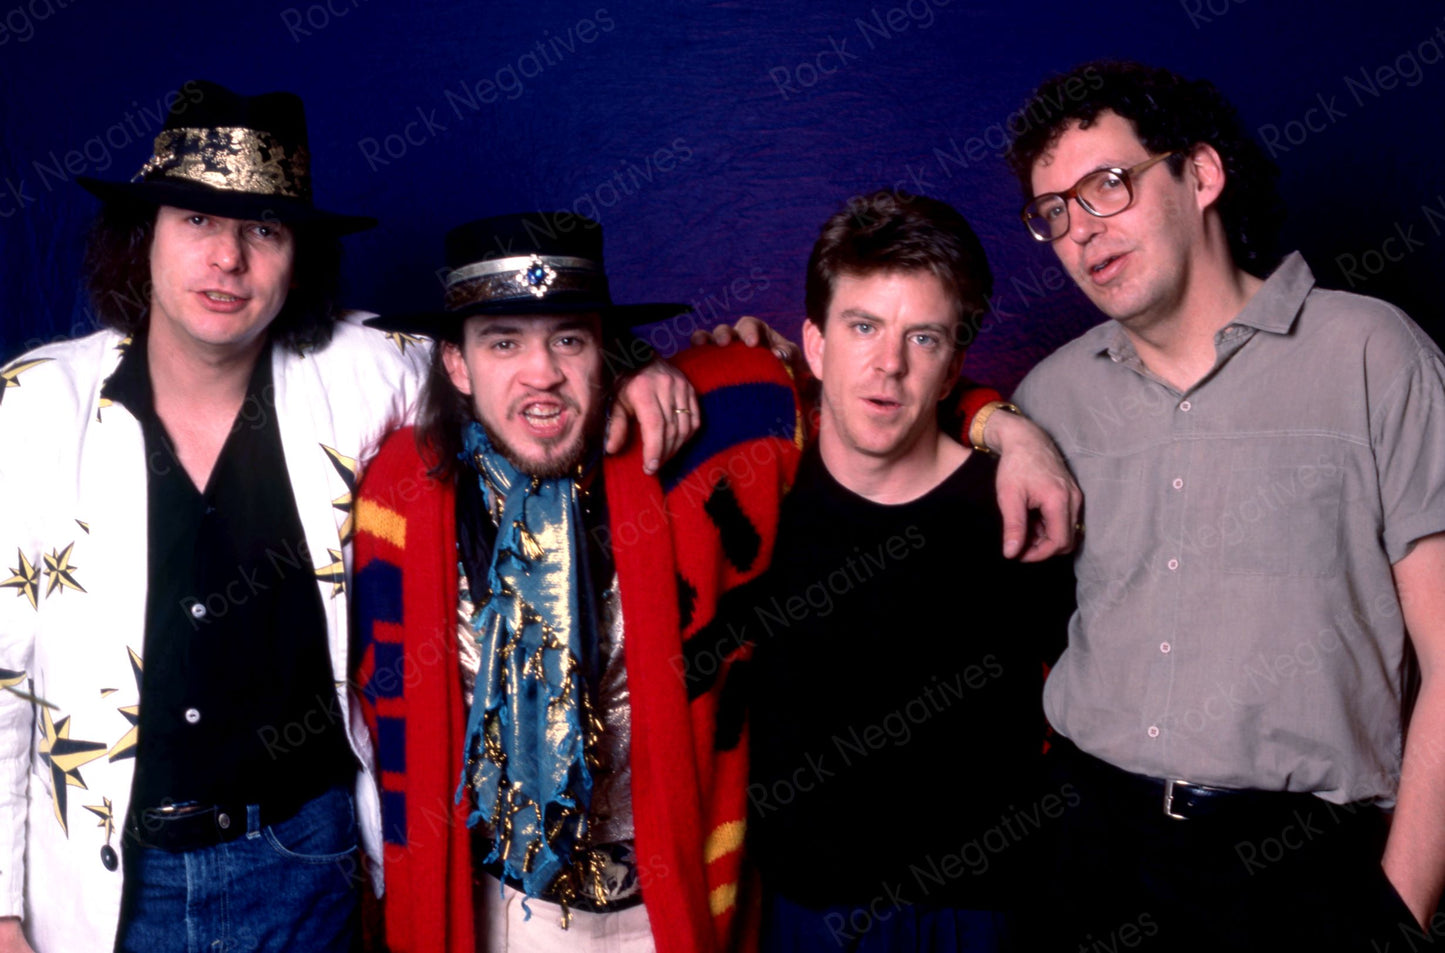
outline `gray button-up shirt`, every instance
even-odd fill
[[[1230,325],[1216,334],[1214,368],[1185,394],[1148,371],[1118,324],[1098,325],[1039,364],[1021,384],[1014,400],[1056,439],[1085,493],[1086,534],[1076,560],[1079,608],[1070,624],[1068,646],[1045,686],[1045,708],[1053,725],[1086,751],[1133,772],[1223,786],[1314,792],[1332,801],[1394,797],[1400,771],[1404,625],[1390,567],[1421,537],[1445,530],[1445,363],[1437,346],[1400,311],[1379,300],[1319,289],[1300,255],[1286,259]]]

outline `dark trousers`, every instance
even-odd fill
[[[1136,777],[1082,753],[1064,740],[1048,757],[1054,783],[1072,786],[1071,806],[1062,819],[1055,855],[1048,948],[1089,953],[1118,950],[1201,950],[1258,951],[1300,950],[1379,951],[1411,949],[1436,939],[1419,927],[1379,867],[1388,823],[1381,810],[1368,804],[1333,805],[1317,798],[1285,795],[1251,799],[1237,810],[1225,804],[1193,819],[1179,820],[1164,815],[1162,797],[1151,798]]]
[[[765,887],[762,898],[762,920],[758,944],[759,953],[1008,953],[1029,948],[1018,944],[1011,917],[1003,912],[917,904],[890,906],[877,904],[840,904],[818,909],[799,904]]]

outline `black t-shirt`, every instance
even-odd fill
[[[1037,773],[1044,737],[1041,697],[1043,666],[1061,645],[1072,604],[1072,577],[1065,559],[1030,567],[1003,559],[992,459],[976,452],[932,491],[909,503],[881,506],[848,490],[831,477],[815,448],[803,458],[796,485],[785,501],[770,572],[728,604],[716,622],[757,642],[751,667],[750,849],[769,887],[805,905],[886,902],[988,907],[1011,906],[1015,873],[1044,838],[1040,834],[1066,805],[1064,795],[1041,790]]]
[[[315,572],[318,556],[308,549],[288,475],[274,400],[270,346],[259,357],[243,404],[203,492],[198,490],[175,456],[172,442],[155,411],[144,336],[136,337],[103,392],[138,418],[144,435],[148,474],[148,583],[137,747],[127,754],[138,757],[131,801],[135,810],[192,802],[230,806],[255,802],[281,814],[354,777],[355,762],[347,742],[332,676],[325,618]]]

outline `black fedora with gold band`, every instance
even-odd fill
[[[451,230],[446,237],[446,272],[443,311],[378,316],[365,323],[384,330],[418,334],[441,339],[456,339],[463,319],[473,315],[505,315],[598,313],[607,324],[631,326],[664,320],[691,310],[689,305],[677,303],[613,304],[603,263],[603,241],[601,224],[571,212],[539,212],[498,216],[474,220]]]
[[[104,201],[165,205],[231,218],[320,226],[340,235],[375,226],[375,218],[334,213],[317,208],[313,202],[306,123],[301,98],[285,91],[244,97],[218,84],[197,80],[185,83],[154,143],[152,156],[129,182],[111,182],[77,175],[77,182]]]

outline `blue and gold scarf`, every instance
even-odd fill
[[[591,715],[579,657],[595,642],[593,614],[581,600],[588,598],[578,487],[571,477],[542,479],[520,472],[493,447],[480,424],[472,421],[464,432],[465,458],[477,471],[489,511],[497,518],[498,531],[484,590],[473,581],[477,609],[471,621],[482,657],[468,721],[460,797],[469,785],[476,795],[468,826],[486,820],[493,830],[493,847],[485,862],[501,861],[506,875],[521,882],[527,895],[538,896],[573,865],[578,847],[586,843],[588,809],[594,784],[586,755]]]

